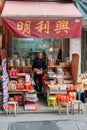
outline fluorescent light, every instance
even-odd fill
[[[50,47],[50,52],[54,51],[53,50],[53,47]]]

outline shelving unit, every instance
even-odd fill
[[[72,61],[70,66],[62,66],[60,67],[64,70],[62,71],[66,70],[71,72],[69,73],[71,77],[72,80],[70,81],[73,81],[72,84],[75,85],[77,84],[77,78],[78,72],[78,68],[79,56],[77,54],[73,54],[72,57]],[[65,94],[72,93],[73,95],[74,91],[76,95],[76,90],[66,90],[68,89],[64,90],[56,90],[54,93],[52,90],[51,91],[49,87],[46,87],[46,91],[44,92],[47,92],[47,95],[45,94],[43,94],[47,96],[47,101],[48,99],[48,98],[50,95],[61,94]],[[49,72],[51,68],[54,72],[56,72],[56,70],[59,69],[57,68],[61,66],[55,66],[57,65],[53,66],[48,66],[48,70]],[[62,84],[61,82],[61,86],[64,86],[64,81]],[[71,83],[67,82],[67,85]],[[60,84],[59,82],[57,83]],[[74,96],[76,96],[75,94]]]
[[[17,69],[19,73],[25,73],[32,74],[32,67],[30,66],[20,66],[14,67],[16,66],[12,67],[8,67],[8,69],[12,69],[11,68]]]
[[[55,66],[48,66],[48,70],[49,72],[51,68],[54,72],[56,72],[58,67],[60,66],[56,65],[53,65]]]
[[[9,98],[16,96],[21,96],[22,98],[22,104],[20,105],[24,105],[24,91],[20,90],[16,90],[12,91],[8,91],[9,95]]]
[[[18,69],[19,73],[26,73],[31,74],[32,72],[32,67],[28,66],[19,66],[15,68]]]
[[[64,70],[62,71],[66,70],[70,71],[71,74],[71,66],[63,66],[55,65],[53,66],[48,66],[47,69],[48,67],[48,72],[52,70],[53,71],[56,73],[57,73],[59,67],[60,69],[60,67]]]
[[[15,88],[9,89],[9,93],[8,91],[9,95],[9,98],[13,97],[15,101],[17,101],[19,105],[24,106],[25,102],[24,96],[25,98],[25,93],[27,90],[25,88],[21,89],[23,88],[17,89],[17,85]],[[19,65],[17,68],[19,72],[22,72],[17,74],[19,75],[15,76],[9,76],[11,81],[12,80],[18,81],[19,78],[20,80],[20,78],[24,80],[25,80],[25,73],[22,73],[25,71],[23,71],[25,67],[26,67],[26,69],[31,68],[27,66],[27,68],[25,65],[24,67],[22,66],[20,67]],[[25,70],[26,73],[29,72],[32,73],[30,71],[32,70],[27,70],[27,72]],[[18,98],[20,98],[21,102],[22,103],[19,103]],[[30,73],[28,73],[28,74],[29,74]],[[24,86],[24,85],[23,84],[23,86]]]

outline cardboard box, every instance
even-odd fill
[[[65,62],[61,62],[60,61],[59,66],[65,67],[66,63]]]

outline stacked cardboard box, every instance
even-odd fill
[[[25,94],[25,105],[24,106],[25,110],[30,110],[31,111],[39,109],[38,108],[37,100],[38,101],[37,93],[34,89],[31,91],[27,91]]]

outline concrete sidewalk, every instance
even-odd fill
[[[8,130],[86,130],[87,128],[87,123],[85,122],[70,120],[60,120],[62,121],[58,120],[60,121],[39,121],[31,122],[33,121],[27,122],[21,122],[13,123],[9,124]]]
[[[18,123],[22,122],[26,124],[27,121],[27,123],[29,122],[44,121],[54,121],[56,124],[58,128],[58,130],[59,130],[60,127],[60,130],[85,130],[87,129],[87,111],[83,111],[85,112],[83,114],[79,114],[77,113],[74,115],[68,114],[70,115],[66,115],[66,113],[61,113],[60,115],[57,113],[37,113],[21,114],[17,114],[16,118],[14,115],[12,115],[6,116],[5,114],[1,114],[0,117],[0,130],[11,130],[10,127],[12,123]],[[15,130],[19,130],[21,129],[17,129]],[[25,130],[27,130],[26,128]]]
[[[56,108],[57,107],[53,108],[49,108],[46,106],[46,109],[51,110],[49,111],[45,111],[47,110],[44,111],[34,112],[18,113],[15,117],[14,114],[11,114],[7,116],[6,115],[6,114],[1,112],[0,115],[0,130],[11,130],[10,127],[13,123],[18,123],[22,122],[25,123],[25,127],[26,125],[26,123],[33,122],[40,121],[44,122],[42,121],[54,121],[56,125],[58,128],[58,130],[87,130],[87,104],[84,104],[83,114],[76,112],[75,113],[73,116],[72,114],[66,115],[66,112],[65,108],[59,116],[58,111],[58,107]],[[14,129],[17,130],[21,130],[19,129]],[[45,109],[45,107],[43,108],[44,109]],[[26,128],[24,129],[27,130]]]

